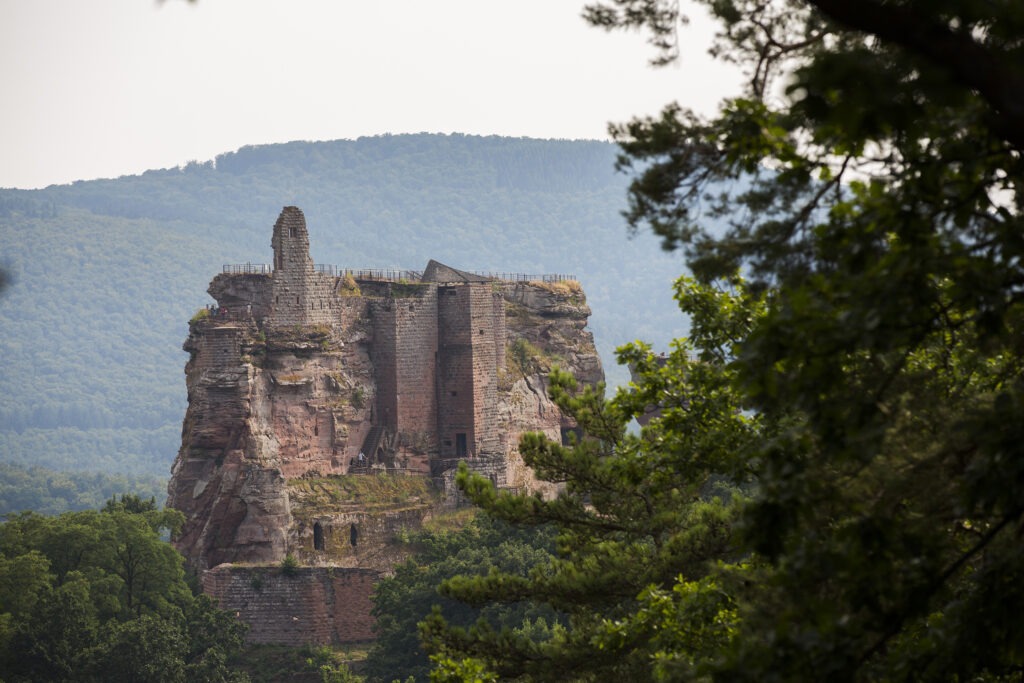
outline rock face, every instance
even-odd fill
[[[538,430],[557,440],[576,426],[547,397],[545,375],[555,363],[589,384],[604,378],[586,321],[590,311],[575,281],[499,280],[467,273],[431,261],[422,273],[344,272],[312,264],[304,216],[296,207],[285,207],[273,229],[274,266],[228,266],[208,287],[218,306],[199,312],[190,325],[186,371],[189,403],[183,426],[182,446],[173,467],[168,504],[184,512],[187,524],[174,542],[196,572],[218,568],[218,579],[203,580],[211,594],[246,618],[267,618],[260,592],[240,590],[250,569],[255,583],[266,584],[266,572],[292,554],[303,566],[386,572],[402,557],[391,541],[401,531],[416,528],[442,508],[456,466],[461,460],[502,487],[528,491],[539,487],[516,450],[521,433]],[[269,626],[251,631],[251,639],[274,641],[273,633],[289,633],[288,641],[320,642],[367,630],[321,620],[315,632]],[[276,596],[302,593],[305,579],[295,578]],[[333,595],[333,584],[320,576],[308,590]],[[352,585],[369,585],[361,573]]]

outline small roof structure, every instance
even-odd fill
[[[421,280],[422,282],[445,283],[460,282],[458,283],[488,282],[492,280],[491,278],[459,270],[443,264],[431,259],[424,270]]]

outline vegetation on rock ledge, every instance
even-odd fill
[[[355,510],[371,510],[383,508],[398,508],[434,504],[439,496],[428,478],[423,477],[383,474],[341,475],[325,477],[312,477],[289,480],[287,484],[293,515],[300,519],[311,518],[319,514],[327,515]]]

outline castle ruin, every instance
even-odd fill
[[[209,593],[254,625],[249,637],[258,642],[308,643],[351,642],[370,638],[369,595],[374,577],[387,572],[405,555],[392,541],[397,533],[414,529],[455,499],[452,474],[461,460],[502,487],[528,491],[539,487],[517,452],[520,434],[537,430],[556,440],[576,427],[546,396],[546,373],[555,362],[589,384],[604,379],[586,320],[590,313],[577,282],[563,278],[476,275],[430,261],[422,272],[352,271],[313,264],[304,216],[297,207],[285,207],[272,230],[273,265],[226,266],[208,287],[217,305],[200,311],[190,325],[186,371],[189,403],[183,426],[182,445],[173,468],[168,504],[186,514],[186,524],[175,542]],[[288,555],[298,560],[301,577],[285,580],[274,570]],[[393,488],[390,502],[381,500],[380,488]]]

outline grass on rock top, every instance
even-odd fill
[[[412,505],[433,503],[438,496],[429,479],[423,477],[383,474],[366,474],[295,479],[287,482],[292,505],[309,510],[316,510],[319,515],[347,511],[354,505],[364,509],[381,508],[399,508]]]

